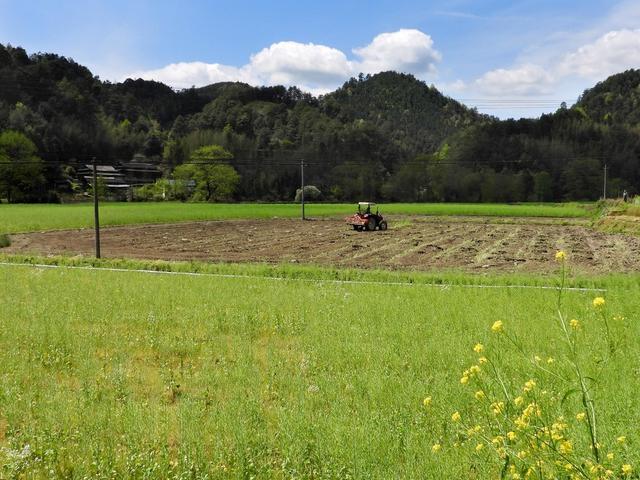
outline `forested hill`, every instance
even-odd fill
[[[358,120],[364,120],[376,126],[384,135],[415,153],[433,152],[439,148],[443,140],[453,133],[486,118],[456,101],[443,95],[433,86],[428,86],[409,75],[392,72],[384,72],[373,76],[361,76],[357,79],[351,79],[340,89],[323,97],[322,102],[326,113],[346,123]]]
[[[586,90],[575,106],[580,108],[592,121],[608,124],[626,125],[632,127],[640,127],[640,70],[630,70],[623,73],[614,75],[599,83],[591,89]]]
[[[177,92],[160,82],[131,80],[120,83],[103,82],[75,61],[53,54],[27,54],[23,49],[0,45],[0,133],[0,199],[7,199],[10,184],[12,201],[54,200],[80,191],[87,186],[78,184],[77,166],[95,155],[100,163],[145,162],[159,166],[167,179],[174,178],[174,169],[189,160],[199,147],[217,144],[230,151],[234,158],[229,161],[240,176],[231,197],[248,200],[291,200],[299,182],[298,162],[304,157],[308,182],[317,186],[325,200],[369,199],[419,201],[500,201],[590,199],[599,196],[603,163],[609,164],[611,190],[639,190],[638,99],[640,71],[630,71],[610,78],[585,93],[577,105],[537,119],[502,121],[481,115],[410,75],[388,72],[351,79],[335,92],[317,98],[294,87],[255,87],[231,81]],[[39,170],[17,175],[2,165],[17,155],[44,160]]]

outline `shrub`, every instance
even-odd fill
[[[315,186],[311,185],[306,185],[304,188],[305,201],[310,200],[317,200],[321,198],[322,194],[320,190]],[[301,202],[302,193],[302,189],[296,189],[295,200],[296,204]]]

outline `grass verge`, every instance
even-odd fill
[[[188,262],[153,260],[117,259],[99,259],[83,257],[53,256],[13,255],[0,254],[0,262],[18,264],[124,269],[129,270],[145,270],[161,272],[192,273],[286,279],[297,280],[416,284],[443,285],[526,286],[557,287],[557,280],[554,276],[544,275],[490,274],[476,275],[457,271],[441,272],[370,270],[326,267],[308,265],[247,263],[212,263],[192,261]],[[567,280],[567,286],[574,288],[633,288],[640,287],[640,275],[618,274],[610,274],[603,276],[570,276]]]

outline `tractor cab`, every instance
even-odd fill
[[[346,223],[352,226],[354,230],[361,231],[365,230],[369,231],[380,230],[387,230],[387,222],[379,212],[379,210],[375,203],[371,202],[359,202],[357,210],[355,214],[345,218]]]
[[[379,209],[378,211],[376,204],[371,202],[359,202],[358,205],[358,212],[356,213],[363,215],[368,215],[372,214],[372,209],[376,207],[376,214],[378,214]]]

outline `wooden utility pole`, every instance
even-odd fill
[[[96,157],[93,157],[93,185],[94,207],[94,215],[95,237],[95,255],[97,259],[101,258],[100,239],[99,211],[99,201],[97,169]]]

